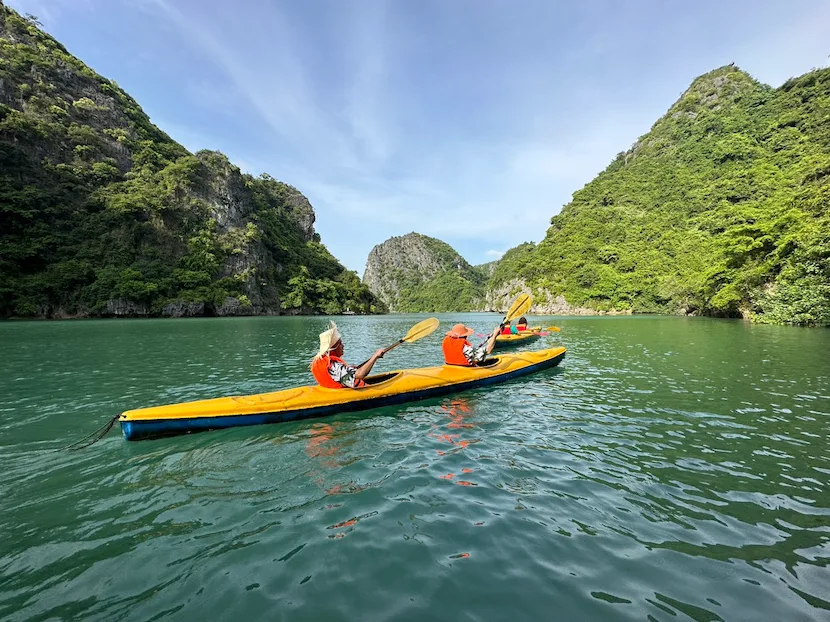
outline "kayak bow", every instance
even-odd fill
[[[273,423],[326,416],[342,412],[356,411],[436,397],[477,387],[491,385],[556,366],[564,357],[566,348],[558,348],[493,357],[478,367],[442,366],[395,371],[366,377],[366,387],[358,389],[330,389],[317,386],[304,386],[259,395],[226,397],[124,411],[119,418],[123,434],[127,440],[133,440],[239,426]]]

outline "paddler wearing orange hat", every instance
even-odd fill
[[[339,331],[335,323],[331,321],[329,329],[319,335],[320,343],[318,352],[313,359],[310,366],[311,371],[320,386],[328,388],[359,388],[365,386],[363,380],[370,372],[376,361],[384,356],[385,350],[381,349],[377,350],[368,361],[359,367],[351,366],[342,359],[344,348]]]
[[[502,327],[496,327],[486,343],[476,347],[469,343],[466,338],[473,334],[474,330],[460,323],[453,326],[451,330],[447,332],[442,344],[442,348],[444,353],[445,363],[449,365],[468,366],[473,366],[484,361],[486,357],[493,349],[496,338]]]

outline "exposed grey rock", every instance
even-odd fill
[[[110,299],[106,305],[106,310],[103,315],[108,315],[118,317],[133,317],[148,316],[150,312],[147,305],[128,300],[118,299]]]
[[[212,218],[216,221],[219,238],[233,249],[220,270],[221,276],[232,277],[241,282],[243,293],[251,304],[245,306],[244,313],[236,311],[216,314],[235,315],[239,314],[278,314],[280,310],[279,294],[271,279],[260,278],[260,275],[282,271],[282,266],[275,263],[271,254],[260,239],[255,221],[255,207],[239,168],[232,164],[223,153],[203,150],[195,154],[208,170],[203,183],[192,190],[193,197],[205,203]],[[309,241],[316,235],[313,228],[314,212],[308,200],[294,188],[286,185],[292,206],[292,215]]]
[[[493,274],[498,264],[498,260],[487,262],[488,263],[480,264],[473,267],[482,274],[484,278],[490,278]]]
[[[629,309],[620,310],[614,309],[607,311],[597,310],[592,308],[572,305],[561,295],[554,295],[546,289],[536,290],[531,290],[523,279],[514,279],[503,284],[496,289],[487,291],[484,299],[481,303],[479,309],[485,311],[506,311],[517,296],[523,293],[531,294],[533,298],[533,304],[529,312],[531,314],[554,315],[577,315],[581,316],[602,315],[628,315],[633,312]]]
[[[431,280],[444,271],[456,270],[469,280],[483,281],[484,277],[449,245],[439,240],[413,232],[402,236],[395,236],[374,247],[368,257],[363,277],[363,281],[375,295],[383,301],[391,312],[395,311],[400,292],[405,285],[410,287]]]
[[[240,169],[231,163],[225,155],[219,152],[203,150],[195,154],[208,170],[210,174],[203,177],[203,183],[192,190],[192,194],[206,203],[211,217],[216,221],[219,232],[226,232],[241,223],[253,212],[254,208],[244,184]]]
[[[222,305],[214,308],[214,315],[219,316],[237,316],[254,315],[255,313],[253,308],[250,304],[245,304],[237,298],[233,297],[227,297]]]
[[[314,240],[319,242],[319,235],[315,232],[314,225],[316,217],[313,208],[307,198],[298,190],[290,186],[287,186],[289,193],[286,201],[292,209],[292,214],[295,221],[299,226],[304,236],[304,241],[307,242]]]
[[[162,312],[162,316],[175,318],[188,317],[196,317],[205,315],[205,306],[204,302],[194,302],[177,301],[164,305]]]

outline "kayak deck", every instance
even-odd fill
[[[540,339],[540,335],[535,332],[526,331],[518,334],[502,335],[497,336],[494,345],[494,349],[501,349],[532,343]]]
[[[566,353],[565,348],[559,348],[492,357],[485,365],[474,367],[441,366],[395,371],[367,377],[367,386],[359,389],[328,389],[316,385],[299,387],[263,394],[217,398],[126,411],[118,417],[126,440],[131,440],[237,426],[273,423],[325,416],[341,412],[355,411],[435,397],[480,386],[491,385],[558,365]]]

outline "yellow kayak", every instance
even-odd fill
[[[541,337],[537,332],[525,331],[519,334],[501,335],[497,335],[494,348],[499,349],[512,347],[535,342]]]
[[[361,410],[440,396],[476,387],[494,384],[557,366],[566,354],[566,348],[558,347],[551,349],[492,357],[477,367],[442,366],[394,371],[367,377],[365,387],[358,389],[331,389],[313,385],[256,395],[226,397],[124,411],[119,418],[122,431],[127,440],[132,440],[238,426],[264,424],[326,416],[341,412]]]

